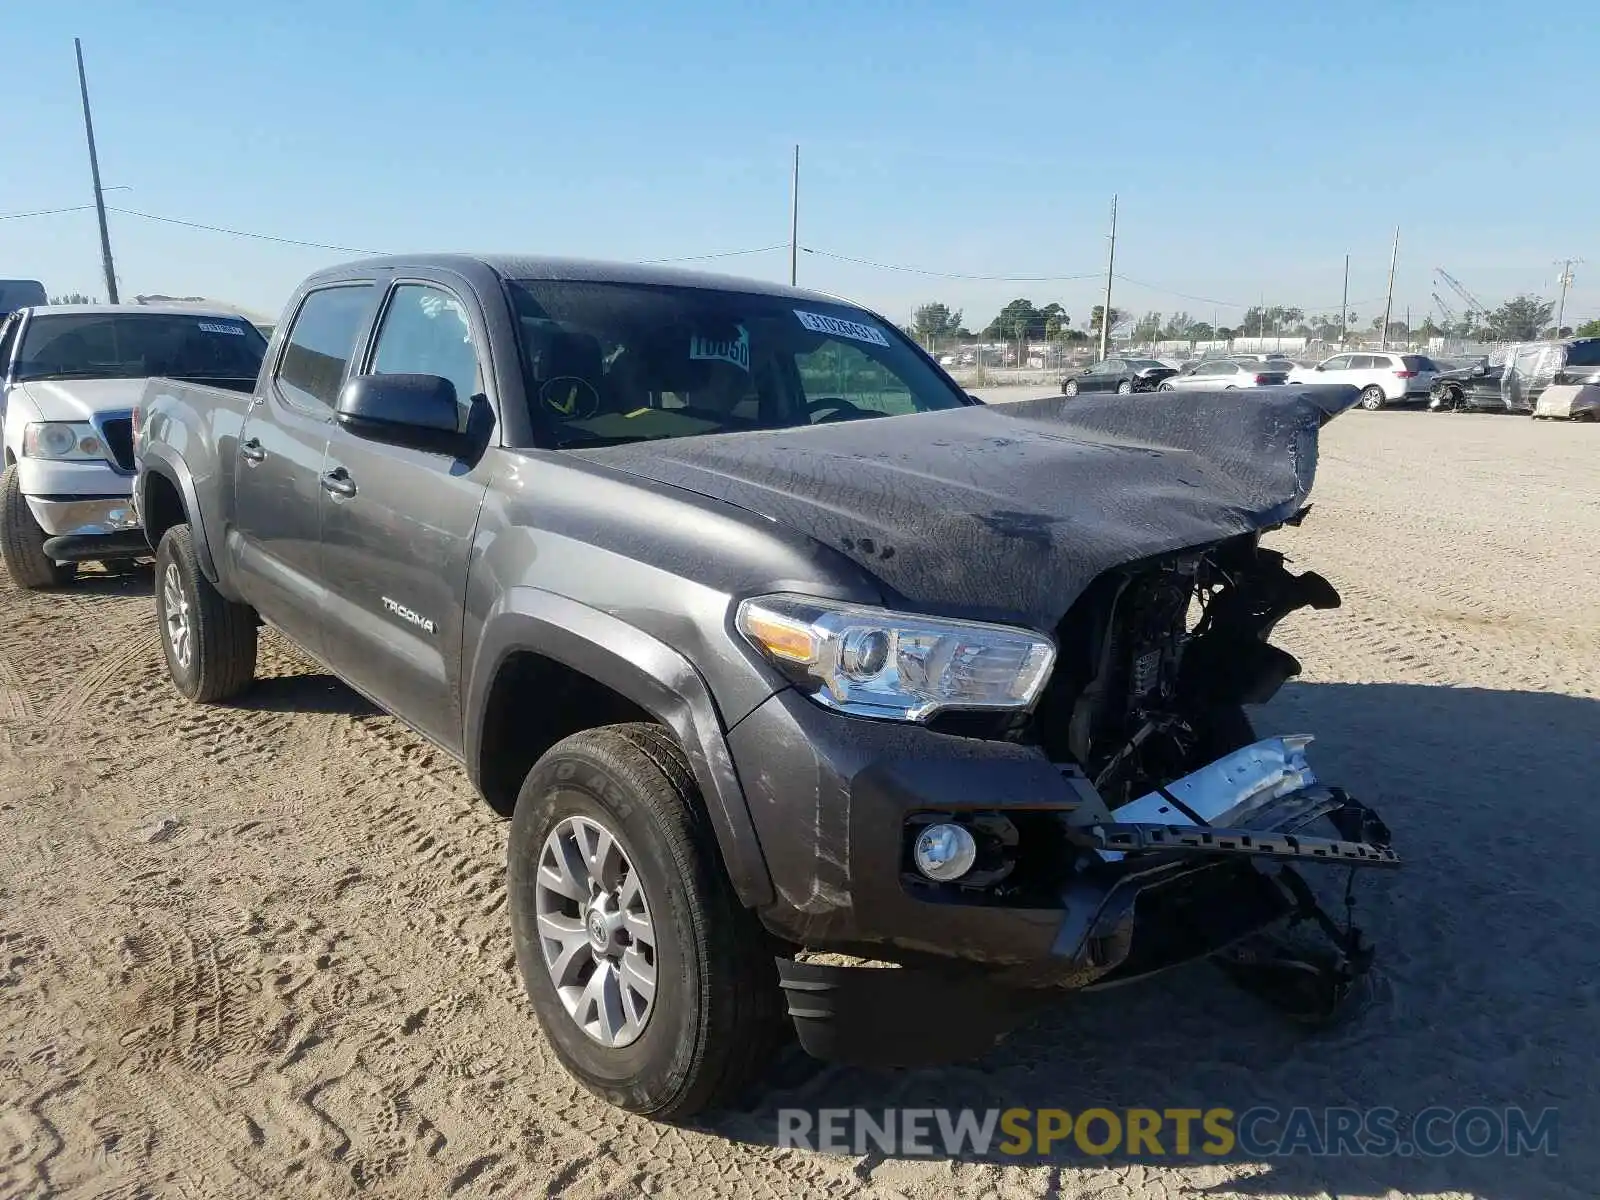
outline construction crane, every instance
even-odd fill
[[[1447,329],[1454,327],[1458,321],[1455,313],[1435,290],[1432,294],[1432,299]]]
[[[1436,267],[1435,271],[1440,280],[1466,304],[1468,317],[1475,316],[1487,321],[1491,315],[1489,310],[1470,293],[1466,290],[1464,286],[1441,267]]]

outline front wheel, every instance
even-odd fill
[[[1368,411],[1376,411],[1382,408],[1387,400],[1382,388],[1372,384],[1361,391],[1358,402],[1361,408]]]
[[[168,529],[160,541],[156,557],[156,609],[165,660],[175,689],[187,700],[197,703],[214,703],[238,695],[253,681],[257,652],[257,626],[254,612],[249,606],[232,602],[220,594],[200,569],[189,524],[179,524]]]
[[[757,918],[734,897],[691,770],[676,740],[660,726],[632,723],[578,732],[550,749],[531,769],[517,798],[508,849],[508,893],[516,960],[530,1000],[555,1054],[575,1078],[614,1106],[662,1120],[682,1119],[734,1097],[768,1063],[783,1032],[783,1008],[772,951]]]
[[[1158,390],[1164,392],[1170,392],[1176,390],[1175,386],[1169,382],[1164,382],[1159,385]]]
[[[17,468],[14,464],[6,467],[0,477],[0,557],[15,584],[21,588],[31,590],[60,586],[72,580],[77,567],[71,563],[58,563],[44,552],[46,535],[33,516],[22,493]]]
[[[1117,394],[1122,395],[1127,395],[1132,394],[1134,390],[1132,382],[1124,380],[1117,385]]]
[[[1063,394],[1069,397],[1077,396],[1079,392],[1079,386],[1076,380],[1068,380],[1063,386]]]

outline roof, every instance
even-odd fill
[[[772,282],[669,266],[588,259],[506,254],[419,254],[415,255],[392,255],[346,263],[323,274],[343,272],[355,269],[396,269],[425,267],[451,270],[469,276],[488,270],[504,279],[608,282],[713,289],[824,303],[852,303],[831,295]]]
[[[187,305],[99,304],[30,305],[25,311],[38,315],[49,314],[105,315],[136,315],[199,316],[248,321],[248,318],[237,312],[221,307],[210,309]]]

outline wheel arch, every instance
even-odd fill
[[[199,566],[209,582],[220,589],[221,583],[211,549],[191,473],[181,459],[153,447],[145,452],[135,486],[137,508],[147,541],[153,551],[158,548],[161,538],[172,525],[188,523],[194,531],[194,545]]]
[[[685,657],[661,641],[615,617],[562,596],[532,588],[511,588],[485,621],[465,684],[463,747],[470,778],[485,799],[500,812],[509,811],[526,771],[548,746],[583,727],[632,720],[651,720],[671,730],[683,749],[704,800],[729,879],[742,904],[754,908],[770,903],[775,894],[749,809],[727,745],[721,718],[706,682]],[[526,724],[513,715],[531,708],[545,716]]]

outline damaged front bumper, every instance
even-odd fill
[[[1088,781],[1063,771],[1077,798],[1051,815],[1059,836],[1051,901],[1015,896],[1010,903],[949,888],[924,890],[902,869],[898,880],[911,905],[903,908],[885,895],[871,915],[858,912],[867,898],[856,897],[854,930],[869,931],[899,966],[882,969],[779,958],[780,977],[802,1046],[817,1058],[875,1065],[916,1065],[977,1056],[1031,1014],[1069,990],[1099,989],[1129,982],[1195,959],[1216,956],[1241,983],[1308,1018],[1332,1010],[1369,963],[1370,952],[1353,926],[1339,926],[1318,905],[1296,870],[1307,863],[1369,869],[1398,867],[1387,829],[1369,808],[1316,778],[1304,755],[1309,736],[1263,739],[1112,812],[1106,809]],[[1316,961],[1261,947],[1263,930],[1303,921],[1326,933],[1330,950]],[[975,807],[937,812],[941,819],[984,821],[988,815]],[[857,812],[852,858],[872,851]],[[972,942],[986,928],[998,943],[976,954]],[[899,793],[897,806],[907,812],[928,799]],[[1328,833],[1307,832],[1318,821]]]

